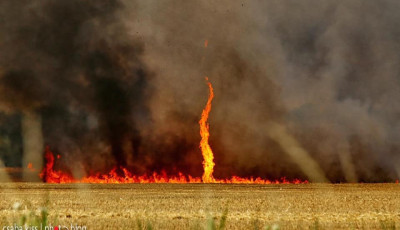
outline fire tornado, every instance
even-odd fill
[[[215,180],[213,176],[213,172],[215,164],[213,160],[214,156],[211,148],[209,144],[209,135],[210,137],[209,128],[208,118],[211,110],[211,106],[212,100],[214,96],[212,84],[208,81],[208,77],[206,77],[206,79],[209,89],[209,95],[206,106],[205,107],[202,112],[201,118],[199,122],[200,126],[200,132],[201,138],[200,147],[202,152],[203,158],[203,164],[204,172],[202,177],[202,181],[205,183],[211,183],[215,182]]]

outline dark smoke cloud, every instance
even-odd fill
[[[190,1],[55,1],[38,1],[4,1],[0,3],[0,69],[1,145],[3,160],[9,165],[16,165],[21,155],[21,138],[18,121],[25,111],[36,111],[42,118],[44,142],[57,152],[63,155],[66,162],[80,162],[87,172],[108,169],[116,164],[127,167],[139,173],[164,169],[170,172],[180,171],[198,176],[202,173],[198,120],[207,99],[207,87],[203,78],[207,75],[215,88],[215,98],[210,118],[212,147],[215,153],[217,178],[233,175],[248,176],[304,178],[310,177],[306,169],[312,160],[304,161],[294,154],[301,153],[314,160],[331,181],[390,181],[399,177],[398,115],[400,111],[399,92],[400,35],[399,16],[400,2],[388,0],[375,2],[353,0],[344,2],[330,1]],[[292,143],[295,147],[281,146]],[[207,38],[208,48],[203,46]],[[11,144],[2,144],[11,139]]]
[[[88,145],[92,145],[89,155],[95,155],[95,151],[111,153],[119,166],[126,166],[125,154],[128,150],[123,148],[131,142],[137,142],[138,137],[134,116],[146,116],[144,94],[148,74],[139,58],[143,50],[142,46],[126,34],[123,23],[118,19],[122,3],[112,0],[108,1],[22,1],[17,2],[7,1],[1,3],[3,23],[1,44],[2,50],[1,64],[3,73],[1,79],[2,105],[13,112],[33,110],[42,115],[45,143],[54,150],[64,153],[85,152]],[[96,149],[97,142],[101,143],[110,150]]]

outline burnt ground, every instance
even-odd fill
[[[1,183],[0,188],[0,218],[2,226],[18,225],[23,217],[40,216],[40,210],[46,209],[49,215],[48,222],[52,225],[59,224],[67,226],[74,225],[85,226],[89,229],[136,229],[140,226],[150,225],[155,229],[204,229],[213,221],[218,224],[227,209],[226,229],[263,229],[267,227],[286,229],[327,229],[340,228],[363,229],[391,229],[395,226],[400,229],[400,184],[336,184],[269,185],[173,184],[60,184],[26,183]]]

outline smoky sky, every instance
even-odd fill
[[[65,167],[72,171],[82,170],[82,174],[108,170],[116,165],[126,167],[138,174],[164,170],[169,173],[181,172],[200,177],[202,170],[198,121],[207,100],[208,90],[205,80],[206,75],[213,85],[215,94],[210,115],[210,143],[215,155],[215,177],[250,176],[274,179],[282,177],[308,179],[305,163],[283,143],[292,143],[315,161],[329,180],[333,182],[355,181],[370,182],[393,181],[400,176],[400,147],[397,140],[400,133],[400,15],[400,3],[393,0],[374,2],[351,0],[346,2],[309,0],[301,1],[196,1],[170,0],[166,1],[90,0],[60,0],[14,1],[9,0],[0,2],[0,156],[8,167],[20,166],[23,151],[21,121],[26,113],[37,113],[41,118],[44,144],[61,156]],[[283,135],[275,135],[274,127],[283,127]]]

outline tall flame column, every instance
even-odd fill
[[[211,110],[211,103],[214,96],[213,89],[211,83],[209,82],[207,76],[206,79],[209,89],[209,95],[207,103],[205,108],[203,109],[200,121],[199,120],[200,128],[200,132],[201,138],[200,147],[202,152],[203,158],[203,164],[204,172],[202,178],[203,182],[206,183],[211,183],[215,182],[215,178],[213,176],[213,169],[215,164],[214,162],[214,158],[212,150],[208,142],[209,138],[209,125],[208,120],[209,114]]]

